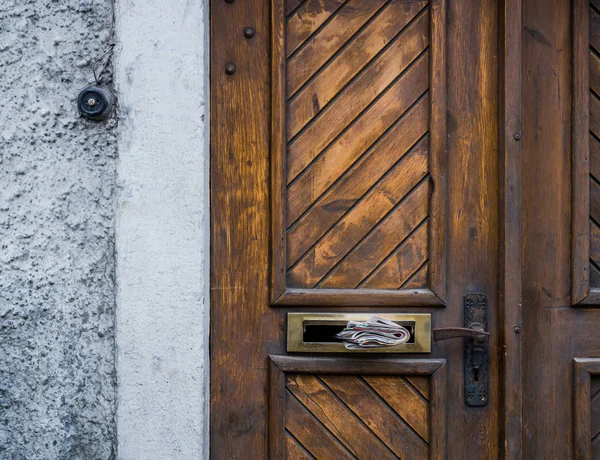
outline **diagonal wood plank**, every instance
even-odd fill
[[[590,22],[590,46],[596,50],[596,51],[600,51],[600,16],[594,8],[590,8],[589,14]],[[594,4],[594,2],[591,3]]]
[[[385,4],[385,0],[351,0],[337,11],[334,18],[322,29],[306,42],[305,46],[289,59],[287,66],[287,92],[289,97],[293,94],[335,53]]]
[[[594,180],[590,178],[590,217],[596,221],[596,222],[600,223],[600,185]]]
[[[406,281],[404,285],[400,286],[400,289],[417,289],[426,288],[428,285],[428,264],[426,261],[413,276]]]
[[[600,59],[596,53],[590,51],[590,70],[589,70],[590,88],[598,95],[600,95]]]
[[[422,265],[427,260],[428,248],[428,228],[427,224],[423,224],[404,242],[397,248],[389,259],[384,264],[377,268],[373,273],[361,286],[361,288],[368,289],[399,289]]]
[[[590,411],[591,413],[591,431],[592,437],[600,437],[600,394],[596,393],[597,394],[591,393],[591,407]],[[591,380],[595,380],[594,378]]]
[[[591,387],[590,394],[594,397],[600,397],[600,376],[598,376],[594,375],[591,380]]]
[[[599,265],[600,259],[600,227],[598,227],[598,224],[590,220],[590,238],[589,257],[593,260]]]
[[[423,97],[412,107],[422,93],[416,94],[413,90],[419,75],[414,73],[414,79],[408,78],[399,81],[338,139],[317,158],[314,162],[288,189],[288,225],[293,222],[342,175],[349,169],[366,150],[375,145],[374,150],[366,153],[370,156],[374,154],[382,165],[389,165],[380,167],[370,159],[368,166],[372,169],[377,168],[384,173],[399,158],[399,154],[390,151],[392,142],[402,143],[397,147],[404,149],[399,153],[403,154],[427,132],[429,111],[428,97]],[[384,155],[389,155],[396,160],[385,159]]]
[[[349,82],[412,20],[426,4],[426,2],[407,3],[403,0],[392,0],[392,2],[379,13],[374,20],[351,41],[332,62],[325,67],[290,101],[288,116],[288,138],[295,136],[305,124],[317,114]]]
[[[409,460],[414,459],[426,459],[428,455],[428,446],[409,426],[358,377],[349,375],[336,375],[334,376],[323,376],[322,380],[390,449],[400,458]]]
[[[406,376],[405,379],[415,388],[416,388],[419,393],[428,401],[430,397],[430,380],[428,376]]]
[[[424,155],[428,154],[429,143],[427,137],[415,144],[427,127],[427,120],[419,116],[417,117],[408,117],[398,125],[379,143],[349,170],[347,174],[319,199],[315,204],[288,232],[287,250],[289,266],[293,265],[306,250],[356,204],[367,191],[378,181],[409,151],[410,147],[414,145],[412,151],[417,151]]]
[[[598,138],[600,138],[600,99],[592,93],[590,96],[590,129],[593,134]]]
[[[590,259],[589,273],[590,285],[590,286],[595,287],[600,287],[600,271],[594,264]]]
[[[325,22],[333,14],[343,5],[345,0],[307,0],[301,7],[297,9],[287,22],[286,31],[286,55],[289,56]]]
[[[421,54],[428,44],[427,24],[422,21],[428,15],[423,15],[403,37],[406,41],[397,41],[370,66],[364,71],[326,108],[294,139],[288,147],[287,169],[289,183],[312,162],[314,158],[351,124],[361,113],[397,79],[409,78],[414,82],[411,91],[415,99],[425,92],[428,87],[428,53]],[[402,74],[419,55],[422,55],[407,72]]]
[[[355,288],[425,219],[428,213],[428,204],[429,188],[428,183],[424,182],[412,193],[356,247],[346,257],[330,274],[320,285],[321,288]],[[370,283],[373,288],[379,288],[378,282]],[[405,269],[412,270],[405,276],[409,276],[415,271],[407,266]],[[425,226],[425,244],[424,248],[426,253],[426,242],[427,230]],[[395,288],[399,287],[400,283]]]
[[[336,436],[329,431],[313,416],[309,410],[297,401],[297,399],[288,392],[286,392],[286,429],[314,456],[318,458],[328,458],[351,459],[355,457],[343,446]]]
[[[429,409],[428,405],[414,389],[406,383],[403,379],[390,376],[365,376],[364,379],[383,400],[403,419],[418,433],[427,441],[429,438]]]
[[[286,460],[311,460],[315,458],[302,446],[299,443],[289,432],[286,432],[286,438],[285,442],[286,446]]]
[[[600,180],[600,142],[590,135],[589,149],[590,155],[590,172],[595,178]]]
[[[306,1],[307,0],[286,0],[285,3],[286,12],[286,16],[290,16],[290,14],[294,12],[294,10],[298,8],[302,3]]]
[[[394,164],[402,158],[419,137],[421,129],[426,129],[426,119],[423,125],[411,123],[412,117],[405,121],[411,129],[405,130],[399,127],[391,132],[374,149],[353,166],[346,176],[321,197],[316,203],[288,232],[287,249],[289,266],[293,265],[308,249],[319,238],[327,231],[347,212],[359,201],[364,194],[392,168]],[[411,150],[427,156],[429,146],[428,139],[424,138]]]
[[[362,240],[379,221],[412,189],[427,175],[428,156],[413,151],[402,160],[347,214],[310,249],[288,273],[288,278],[291,286],[298,287],[313,287],[358,243]]]
[[[288,375],[287,385],[290,392],[326,427],[355,455],[359,458],[370,458],[391,459],[396,458],[380,439],[375,436],[360,420],[313,375],[304,374]]]

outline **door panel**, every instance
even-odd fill
[[[365,304],[365,298],[377,297],[379,305],[443,305],[445,294],[446,165],[445,146],[445,1],[439,0],[415,2],[406,0],[330,2],[307,1],[296,9],[281,0],[272,1],[273,92],[272,97],[272,208],[273,222],[272,301],[279,305],[338,305]]]
[[[274,355],[270,360],[270,458],[370,458],[445,459],[446,429],[445,373],[446,365],[445,360],[383,360],[367,362],[344,358],[296,358]]]
[[[600,458],[600,359],[576,359],[574,362],[574,380],[575,384],[574,395],[575,404],[574,417],[574,454],[575,458],[591,458],[596,459]]]
[[[211,454],[213,458],[336,458],[351,454],[363,458],[496,458],[500,450],[498,309],[499,241],[499,20],[496,0],[409,1],[405,0],[287,0],[213,0],[211,7],[211,287]],[[430,313],[434,328],[465,326],[464,297],[472,293],[487,297],[489,389],[482,408],[465,405],[465,347],[462,339],[432,343],[431,353],[407,353],[393,359],[381,354],[314,354],[286,352],[286,319],[289,312],[390,313]],[[251,26],[257,33],[249,38],[242,31]]]
[[[523,99],[524,181],[523,211],[524,215],[523,374],[523,458],[598,458],[594,429],[597,411],[593,392],[597,384],[597,359],[600,354],[600,301],[596,262],[597,163],[595,159],[597,114],[595,30],[598,25],[596,2],[577,0],[571,2],[529,0],[524,2],[523,19],[525,28],[523,48],[524,95]]]
[[[573,28],[573,161],[573,211],[573,245],[572,304],[595,305],[600,304],[600,140],[600,64],[600,13],[597,8],[597,2],[578,0],[574,3],[574,18],[578,23],[589,24],[589,27]]]

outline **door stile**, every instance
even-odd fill
[[[523,259],[522,180],[522,148],[521,144],[522,116],[522,0],[504,0],[501,8],[500,21],[501,46],[500,75],[500,178],[500,240],[499,244],[500,272],[499,318],[501,344],[500,361],[501,388],[500,411],[502,415],[500,452],[504,459],[518,459],[522,457],[522,343],[520,331],[521,326]]]

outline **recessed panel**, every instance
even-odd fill
[[[443,458],[445,450],[445,418],[444,414],[445,372],[444,362],[437,360],[399,360],[360,362],[341,358],[335,362],[325,359],[278,357],[271,357],[271,379],[269,416],[271,456],[275,458],[303,458],[336,459],[349,458],[412,459]]]
[[[445,12],[441,1],[375,0],[309,0],[299,5],[289,0],[284,11],[274,5],[274,26],[275,34],[273,127],[274,301],[298,291],[383,291],[397,294],[402,291],[428,290],[443,298],[445,291],[444,255],[445,77],[443,61]]]

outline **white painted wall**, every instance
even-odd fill
[[[117,294],[118,458],[125,460],[147,460],[196,459],[208,457],[208,409],[209,217],[208,170],[209,166],[208,101],[208,0],[117,0],[117,43],[116,76],[120,105],[117,222],[116,230]]]

